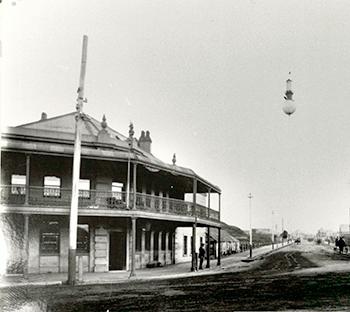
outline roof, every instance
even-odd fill
[[[72,112],[67,114],[56,116],[51,118],[43,119],[33,122],[17,126],[16,128],[32,129],[46,131],[55,131],[61,133],[75,133],[75,120],[76,112]],[[83,119],[81,131],[82,135],[93,136],[97,136],[102,129],[101,122],[92,117],[87,114],[83,114]],[[106,129],[110,136],[125,141],[127,138],[107,125]]]
[[[222,242],[237,242],[240,240],[231,235],[226,231],[222,229],[221,231],[221,235],[220,240]],[[213,229],[210,233],[211,238],[215,240],[216,241],[218,241],[218,231]]]
[[[226,224],[227,223],[222,222],[222,229],[229,233],[232,236],[240,240],[246,240],[248,239],[248,235],[241,229],[238,227]]]
[[[178,175],[195,178],[200,182],[208,186],[215,192],[221,192],[220,188],[199,176],[191,169],[163,162],[152,154],[145,151],[138,147],[136,138],[130,152],[128,137],[120,133],[107,125],[84,113],[82,117],[81,136],[82,147],[81,150],[82,157],[99,158],[111,160],[127,161],[128,157],[132,160],[145,165],[146,169],[153,171],[163,170]],[[76,122],[75,121],[76,112],[70,113],[25,124],[14,127],[9,127],[5,133],[2,133],[2,148],[9,150],[22,150],[40,153],[51,153],[69,155],[73,155]]]

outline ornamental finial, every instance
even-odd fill
[[[134,135],[134,129],[133,124],[134,123],[130,122],[129,127],[129,139],[132,139]]]
[[[102,120],[101,125],[104,130],[107,128],[107,124],[105,114],[104,114],[102,118]]]
[[[174,153],[173,155],[172,162],[175,167],[176,164],[176,154]]]

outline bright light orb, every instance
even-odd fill
[[[285,100],[283,106],[283,112],[288,115],[290,116],[291,115],[296,111],[296,106],[294,101],[292,100]]]
[[[284,113],[288,115],[289,116],[293,114],[295,112],[296,108],[295,101],[294,103],[293,96],[292,85],[292,81],[289,77],[286,82],[286,92],[285,90],[283,109]],[[289,74],[291,74],[290,72]]]

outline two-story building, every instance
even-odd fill
[[[133,138],[133,130],[130,129],[129,136],[125,136],[109,127],[105,118],[100,122],[86,114],[82,114],[81,158],[79,192],[77,238],[77,256],[82,257],[85,271],[92,272],[105,272],[117,270],[132,270],[145,267],[149,264],[166,265],[175,263],[175,232],[177,227],[190,227],[196,237],[196,227],[216,228],[220,229],[220,188],[205,180],[190,169],[178,166],[174,157],[172,164],[167,164],[155,157],[151,152],[152,141],[149,132],[142,131],[139,139]],[[31,123],[9,128],[2,135],[0,212],[8,252],[7,271],[23,273],[67,272],[68,264],[69,219],[72,189],[72,175],[75,123],[76,112],[50,118],[43,112],[41,119]],[[210,199],[207,206],[199,205],[196,201],[196,193],[216,194],[219,210],[210,209]],[[185,200],[185,194],[193,194],[193,200],[189,202]]]

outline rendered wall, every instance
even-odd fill
[[[187,262],[192,260],[191,249],[191,247],[192,227],[179,227],[176,229],[175,236],[175,263]],[[196,229],[196,250],[197,254],[199,252],[201,236],[204,244],[206,244],[206,228],[198,227]],[[188,250],[187,255],[184,255],[184,236],[188,237],[187,241],[188,246]]]

